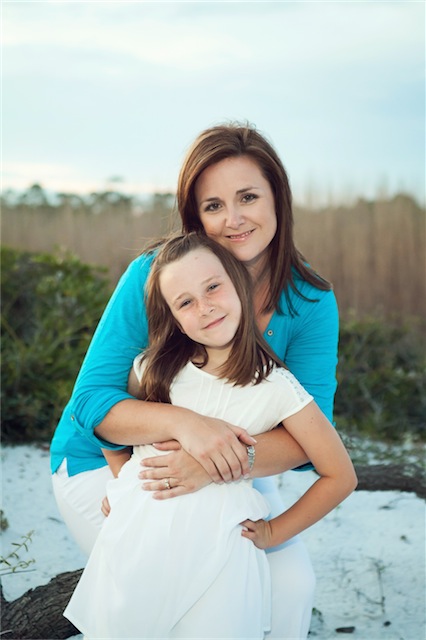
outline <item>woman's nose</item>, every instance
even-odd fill
[[[233,228],[237,228],[241,225],[243,221],[243,217],[238,207],[234,206],[228,208],[227,213],[226,223],[228,227]]]

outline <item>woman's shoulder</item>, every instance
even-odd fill
[[[302,317],[308,314],[313,314],[322,313],[324,308],[329,308],[331,312],[338,309],[335,295],[332,289],[326,290],[320,289],[299,276],[294,278],[294,286],[290,285],[282,291],[279,302],[280,308],[284,316]]]
[[[157,250],[142,251],[137,257],[133,259],[129,265],[129,268],[141,269],[146,267],[150,268],[151,264],[155,257]]]
[[[156,254],[152,252],[143,252],[131,261],[122,275],[119,281],[117,289],[130,281],[144,282],[146,279],[151,267],[152,262]]]

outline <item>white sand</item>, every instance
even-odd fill
[[[413,494],[394,492],[361,492],[356,492],[331,514],[302,535],[311,554],[318,581],[314,615],[310,636],[322,640],[351,637],[355,640],[422,640],[426,637],[425,612],[425,503]],[[55,574],[83,567],[85,559],[69,535],[59,515],[52,493],[48,451],[32,446],[6,447],[2,451],[2,508],[10,526],[1,536],[1,553],[4,557],[28,531],[35,530],[27,553],[20,554],[22,560],[34,558],[36,562],[24,572],[2,577],[5,595],[11,601],[29,589],[48,582]],[[287,502],[293,502],[314,480],[314,474],[289,472],[280,479]],[[356,628],[351,635],[337,632],[335,628],[352,626]]]

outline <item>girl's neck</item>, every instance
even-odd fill
[[[203,362],[204,358],[195,356],[191,361],[202,370],[213,375],[219,375],[221,367],[225,364],[229,356],[231,348],[219,349],[214,349],[206,348],[207,356],[207,361],[204,365]]]

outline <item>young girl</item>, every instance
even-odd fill
[[[210,484],[198,492],[159,502],[141,489],[138,477],[140,461],[148,455],[163,455],[151,445],[135,446],[131,458],[107,487],[111,511],[98,537],[85,570],[64,614],[88,638],[263,638],[270,627],[270,576],[264,549],[276,547],[316,522],[343,500],[356,486],[356,476],[348,455],[334,428],[290,372],[283,368],[259,334],[255,324],[251,293],[251,280],[244,266],[220,245],[202,235],[194,233],[173,238],[163,245],[154,261],[147,288],[150,348],[136,360],[129,379],[129,390],[142,399],[184,407],[246,427],[249,433],[262,433],[282,423],[306,451],[320,477],[292,508],[268,521],[269,508],[264,498],[253,487],[249,477],[230,483]],[[252,461],[256,447],[249,447]],[[185,436],[178,432],[177,441]]]

